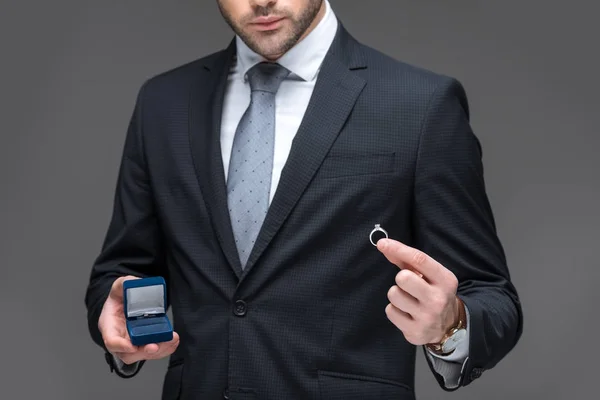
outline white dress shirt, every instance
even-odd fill
[[[328,1],[326,0],[326,12],[323,18],[313,31],[280,58],[277,62],[292,72],[287,79],[283,81],[276,95],[276,118],[275,143],[270,201],[273,199],[281,173],[291,149],[292,142],[304,116],[316,82],[321,65],[337,32],[338,21]],[[227,178],[230,157],[236,130],[239,123],[250,102],[251,94],[249,83],[246,78],[247,71],[256,64],[263,61],[262,57],[250,49],[240,38],[236,37],[237,54],[236,59],[231,68],[228,78],[223,107],[221,129],[221,145],[224,170]],[[462,370],[462,366],[468,354],[469,333],[451,355],[442,357],[428,351],[426,352],[434,367],[443,377],[447,387],[452,388],[456,387]],[[139,364],[125,365],[115,356],[116,365],[122,373],[128,374],[137,371]],[[469,320],[467,311],[467,325]]]

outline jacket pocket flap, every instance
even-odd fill
[[[410,386],[402,383],[391,380],[361,375],[352,374],[329,371],[318,371],[318,377],[321,399],[368,400],[392,399],[405,400],[414,400],[414,391]]]

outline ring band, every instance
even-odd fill
[[[380,224],[375,224],[375,227],[371,232],[369,236],[370,241],[376,248],[377,244],[373,241],[373,234],[378,231],[382,232],[385,236],[387,238],[389,238],[387,231],[382,228],[381,228]]]

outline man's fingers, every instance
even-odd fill
[[[180,338],[177,332],[173,332],[173,336],[171,340],[167,342],[164,342],[157,344],[161,349],[164,347],[177,347],[179,343]]]
[[[400,288],[396,284],[389,289],[387,296],[390,302],[393,306],[415,318],[418,316],[419,308],[419,304],[417,300],[406,292]]]
[[[430,286],[418,273],[408,269],[403,269],[396,274],[395,281],[398,287],[409,294],[420,302],[426,302],[430,294]]]
[[[174,331],[172,340],[168,342],[156,343],[152,343],[144,346],[143,353],[153,358],[156,357],[161,358],[166,355],[170,355],[178,347],[179,343],[179,338],[178,334]]]
[[[129,339],[118,337],[111,337],[105,340],[108,350],[113,353],[118,355],[125,363],[127,359],[131,363],[144,359],[159,359],[169,355],[175,351],[179,344],[179,335],[174,331],[172,340],[168,342],[156,343],[151,343],[141,347],[139,347],[132,345]]]
[[[173,338],[170,342],[156,343],[152,343],[139,348],[135,353],[115,352],[114,354],[127,364],[132,364],[139,361],[146,360],[155,360],[164,358],[172,354],[177,348],[179,344],[179,336],[174,332]]]
[[[171,354],[175,351],[179,344],[179,336],[175,331],[173,334],[173,338],[170,342],[153,343],[145,345],[141,350],[146,359],[159,359],[167,356]]]
[[[404,332],[409,330],[411,326],[414,322],[411,316],[407,313],[397,308],[390,303],[386,306],[385,311],[388,318],[397,328]]]
[[[165,351],[168,351],[169,354],[173,353],[177,348],[179,345],[180,340],[179,335],[175,332],[173,332],[173,337],[171,341],[164,343],[160,344],[165,347]]]
[[[158,344],[152,343],[151,344],[145,345],[143,349],[143,352],[146,354],[152,355],[159,352],[160,348],[160,347]]]
[[[129,339],[120,336],[114,335],[109,335],[104,338],[104,342],[106,347],[109,352],[116,353],[129,353],[129,354],[137,352],[139,349],[131,343]]]
[[[440,274],[443,274],[443,267],[436,261],[420,250],[413,248],[395,240],[389,239],[382,239],[377,242],[377,249],[392,263],[401,268],[409,266],[417,273],[421,274],[430,282],[434,282],[440,280]]]

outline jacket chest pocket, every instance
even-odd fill
[[[325,158],[317,174],[318,178],[327,179],[367,175],[384,174],[393,173],[396,169],[396,153],[390,152],[386,153],[367,154],[361,153],[354,154],[348,153],[343,154],[337,153],[331,154]]]

